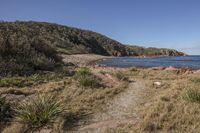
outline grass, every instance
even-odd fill
[[[79,79],[81,77],[91,76],[92,74],[89,68],[84,68],[86,67],[82,68],[78,69],[78,70],[75,75],[75,79]]]
[[[38,83],[44,82],[46,81],[55,80],[60,78],[63,76],[56,74],[33,74],[35,75],[27,76],[20,76],[14,77],[16,76],[9,77],[5,77],[0,79],[0,87],[10,87],[15,86],[19,87],[28,86]]]
[[[93,76],[87,76],[83,78],[80,78],[79,81],[79,85],[83,87],[87,87],[96,88],[100,86],[99,81],[100,83],[100,80]]]
[[[129,79],[128,78],[125,73],[119,71],[114,74],[114,75],[117,79],[121,81],[125,81]]]
[[[51,125],[51,124],[64,110],[63,106],[61,102],[57,97],[50,95],[46,95],[42,94],[44,95],[39,95],[32,99],[31,99],[28,101],[20,103],[20,104],[15,110],[16,114],[16,118],[19,122],[24,124],[28,126],[28,128],[32,130],[34,129],[38,129],[45,126]]]
[[[194,83],[200,83],[200,77],[193,77],[189,79],[191,80],[189,81],[192,81]]]
[[[183,97],[185,99],[192,102],[200,103],[200,91],[198,90],[194,90],[190,89],[186,91]]]
[[[93,75],[89,69],[87,68],[83,68],[79,69],[76,73],[74,77],[78,82],[80,86],[85,88],[89,87],[90,88],[95,88],[100,87],[100,79],[99,79]]]

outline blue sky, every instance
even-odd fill
[[[0,0],[0,20],[10,21],[23,20],[46,21],[65,25],[87,29],[101,33],[125,44],[133,44],[148,47],[162,47],[178,49],[189,54],[200,54],[200,0]]]

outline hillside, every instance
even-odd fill
[[[34,41],[43,41],[47,44],[55,48],[59,52],[71,54],[84,53],[93,53],[103,55],[125,56],[128,55],[165,55],[180,55],[184,54],[175,50],[167,49],[146,48],[135,46],[126,46],[121,44],[121,43],[107,37],[98,33],[90,31],[80,29],[64,26],[42,22],[35,22],[31,21],[29,22],[4,22],[0,23],[1,43],[7,39],[13,44],[15,40],[15,45],[20,45],[24,43],[26,44],[30,44]]]
[[[129,55],[138,56],[159,56],[163,55],[170,56],[181,56],[186,55],[185,53],[177,51],[178,50],[163,48],[157,48],[151,47],[147,48],[138,46],[130,45],[132,46],[126,46],[127,51],[129,51]]]
[[[0,25],[0,69],[0,75],[15,74],[21,74],[19,75],[30,74],[39,70],[52,70],[56,67],[62,64],[61,57],[60,59],[59,54],[82,54],[91,53],[103,55],[124,56],[149,56],[166,55],[173,56],[182,55],[184,54],[175,50],[165,49],[147,48],[132,46],[127,46],[122,44],[103,35],[94,32],[65,26],[43,22],[35,22],[31,21],[29,22],[1,22]]]

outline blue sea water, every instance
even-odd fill
[[[175,57],[169,56],[156,57],[150,58],[146,58],[128,57],[117,57],[100,61],[97,63],[100,64],[113,67],[138,67],[142,68],[157,67],[168,67],[170,66],[178,68],[185,68],[196,69],[200,69],[200,55],[197,55],[193,56],[179,56]]]

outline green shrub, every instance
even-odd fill
[[[75,77],[75,79],[78,79],[82,77],[91,76],[92,75],[91,71],[87,68],[81,68],[76,72]]]
[[[200,77],[193,77],[189,79],[191,80],[190,81],[194,82],[195,83],[200,83]]]
[[[51,124],[55,119],[58,116],[64,111],[61,101],[59,101],[57,97],[49,95],[39,95],[34,98],[24,102],[20,103],[20,105],[15,109],[16,115],[16,119],[20,122],[27,125],[30,129],[37,129]]]
[[[93,88],[98,87],[100,86],[99,81],[100,83],[100,80],[93,76],[85,76],[87,77],[83,77],[78,80],[80,86],[85,87],[89,87]]]
[[[139,70],[135,67],[133,67],[129,70],[132,72],[137,72]]]
[[[128,77],[123,73],[119,71],[120,72],[116,72],[114,75],[117,79],[123,81],[128,80]]]
[[[100,86],[99,81],[100,83],[100,79],[99,79],[92,74],[88,68],[83,68],[79,69],[76,73],[74,77],[78,82],[81,87],[92,87],[90,88],[98,87]]]
[[[102,71],[98,72],[104,75],[108,72],[101,70]]]
[[[0,96],[0,123],[2,123],[6,122],[10,119],[12,115],[11,116],[12,112],[11,105],[10,103],[6,101],[5,97]]]
[[[189,89],[191,90],[187,90],[183,97],[185,99],[189,101],[194,102],[200,103],[200,91],[199,90],[195,90]]]

